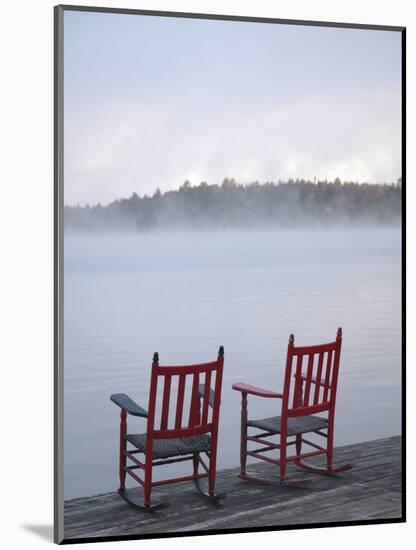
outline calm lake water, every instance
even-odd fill
[[[376,439],[401,433],[401,237],[398,228],[253,231],[245,232],[161,233],[135,235],[66,235],[65,240],[64,362],[65,378],[64,424],[65,428],[65,499],[116,490],[118,485],[118,432],[119,410],[109,399],[110,393],[125,392],[147,409],[150,369],[153,352],[158,350],[161,363],[182,364],[215,359],[219,345],[225,345],[225,358],[218,461],[219,469],[239,464],[240,395],[230,389],[233,382],[241,381],[277,390],[281,390],[288,337],[292,331],[298,345],[333,340],[338,326],[342,326],[344,334],[336,412],[336,445]],[[252,398],[249,404],[250,417],[279,415],[279,402]],[[157,468],[158,476],[175,474],[190,465],[186,464]],[[129,431],[139,433],[146,431],[145,420],[132,419]]]

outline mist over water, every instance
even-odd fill
[[[279,229],[247,231],[155,232],[88,235],[71,233],[65,235],[64,264],[65,499],[116,490],[118,483],[118,434],[119,410],[109,399],[110,393],[125,392],[147,409],[151,362],[153,351],[159,351],[160,363],[182,364],[216,359],[219,344],[225,346],[225,356],[218,459],[218,468],[237,466],[239,462],[240,412],[240,395],[231,390],[231,384],[241,381],[279,391],[282,387],[288,336],[293,332],[299,345],[333,340],[338,326],[342,326],[344,335],[337,400],[335,444],[339,445],[399,434],[401,413],[401,235],[398,227],[354,228],[321,228],[311,229]],[[249,402],[249,417],[263,417],[280,414],[278,402],[253,398]],[[159,467],[156,476],[170,476],[183,471],[188,464]],[[146,432],[146,421],[133,418],[129,427],[130,433]]]

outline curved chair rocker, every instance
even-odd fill
[[[330,343],[305,347],[295,347],[293,333],[289,336],[283,394],[240,383],[231,386],[242,394],[241,428],[240,477],[247,480],[263,481],[246,473],[247,455],[279,466],[281,485],[285,485],[287,464],[292,461],[301,468],[310,472],[331,475],[352,469],[350,464],[338,467],[333,467],[334,422],[335,406],[342,339],[342,329],[338,328],[336,340]],[[248,421],[247,404],[247,395],[281,400],[281,416]],[[304,460],[317,455],[326,455],[326,468],[321,468]],[[328,440],[325,448],[313,442],[308,440],[303,435],[311,432]],[[276,449],[280,451],[279,459],[273,459],[263,454]],[[296,455],[287,457],[287,447],[295,444]],[[262,447],[248,451],[248,441],[262,445]],[[270,442],[267,438],[280,434],[279,444]],[[248,435],[248,426],[262,431],[254,435]],[[311,446],[314,450],[302,453],[302,444]],[[302,371],[303,358],[307,358],[306,371]],[[326,413],[328,417],[316,416],[316,413]],[[293,370],[294,357],[297,364]]]
[[[225,496],[215,492],[217,444],[221,390],[224,359],[224,348],[220,346],[217,360],[207,363],[184,366],[160,366],[157,352],[153,357],[148,407],[147,412],[125,394],[114,394],[109,398],[121,408],[119,471],[120,486],[118,493],[131,505],[142,510],[153,511],[166,505],[165,503],[151,504],[151,495],[152,487],[175,482],[193,480],[200,494],[211,501],[217,501]],[[152,482],[152,468],[155,466],[193,460],[193,474],[188,476]],[[147,432],[140,434],[127,434],[127,415],[147,418]],[[134,495],[134,489],[127,489],[125,485],[126,474],[130,475],[144,490],[143,500]],[[189,413],[183,420],[186,383],[190,378]],[[175,404],[171,396],[176,393],[176,406],[169,423],[170,403]],[[157,388],[163,380],[163,392],[159,400]],[[208,478],[208,490],[204,489],[201,483],[202,478]],[[133,470],[144,470],[144,480],[139,477]],[[205,453],[209,459],[208,466],[201,457],[201,453]],[[137,458],[136,454],[144,454],[144,462]],[[200,464],[205,472],[199,473]],[[134,448],[128,449],[126,444],[131,444]],[[160,420],[160,424],[156,422],[156,414]],[[131,461],[133,465],[127,465],[127,459]]]

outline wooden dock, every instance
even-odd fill
[[[402,516],[402,463],[401,436],[335,448],[335,463],[353,463],[353,470],[333,477],[310,474],[291,465],[288,474],[289,479],[305,478],[302,483],[284,487],[280,486],[275,466],[257,462],[249,467],[250,471],[269,480],[266,484],[255,484],[238,479],[238,468],[219,471],[217,487],[220,492],[227,491],[227,498],[215,504],[206,501],[198,495],[192,483],[188,482],[164,486],[154,489],[155,500],[169,501],[171,505],[154,513],[142,512],[129,506],[116,492],[66,501],[64,520],[65,540],[91,537],[144,536],[191,531],[205,532],[213,530],[222,531],[248,528],[277,527],[323,523],[394,519],[399,520]]]

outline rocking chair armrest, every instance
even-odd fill
[[[209,404],[211,407],[212,409],[214,406],[214,400],[215,396],[214,389],[213,391],[211,387],[209,390]],[[199,384],[198,389],[199,396],[200,398],[204,398],[205,392],[205,384]]]
[[[283,394],[265,389],[257,387],[242,383],[232,384],[232,389],[245,393],[262,397],[271,398],[283,398]]]
[[[119,393],[117,394],[112,394],[110,397],[111,401],[129,414],[135,416],[146,418],[148,417],[148,413],[139,405],[134,401],[127,395],[123,393]]]

